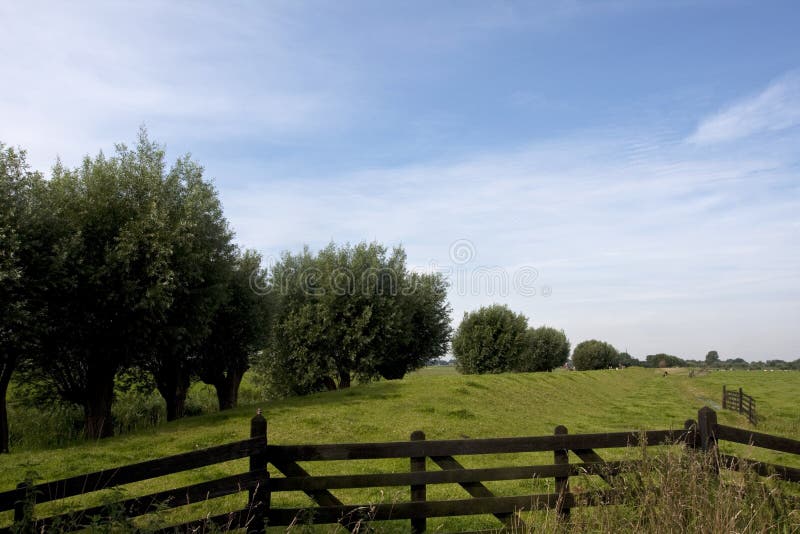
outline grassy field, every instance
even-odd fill
[[[261,405],[269,422],[269,441],[278,444],[407,440],[413,430],[423,430],[429,439],[448,439],[552,434],[555,426],[565,424],[571,433],[624,430],[682,428],[684,420],[696,417],[697,410],[706,404],[718,410],[719,422],[746,428],[748,424],[743,416],[719,409],[722,385],[743,389],[758,400],[760,431],[800,438],[800,417],[796,411],[800,372],[717,371],[693,377],[684,369],[670,369],[667,376],[660,370],[634,368],[607,371],[461,376],[449,368],[430,368],[414,373],[400,381],[387,381],[358,386],[351,389],[274,402]],[[10,489],[32,472],[38,480],[48,480],[206,447],[249,437],[249,420],[257,406],[250,405],[226,412],[194,417],[112,439],[48,450],[18,451],[0,457],[0,490]],[[136,495],[177,484],[184,484],[246,470],[246,461],[239,461],[125,487],[126,495]],[[523,462],[552,463],[552,453],[463,458],[468,468],[519,464]],[[345,502],[395,502],[409,499],[407,487],[380,491],[361,490],[335,492]],[[487,483],[495,493],[509,495],[552,490],[552,480]],[[492,528],[498,526],[492,517],[429,520],[431,530]],[[355,472],[408,471],[408,460],[346,463],[348,471]],[[429,498],[465,498],[465,492],[456,486],[429,487]],[[287,494],[273,497],[274,505],[311,505],[303,494]],[[343,472],[342,462],[305,465],[314,474]],[[784,455],[747,451],[751,455],[799,467],[798,460]],[[612,457],[632,453],[628,451],[609,451],[601,455]],[[399,532],[407,528],[407,523],[394,525]]]

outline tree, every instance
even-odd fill
[[[604,369],[618,365],[618,353],[616,349],[608,343],[592,339],[582,342],[575,347],[572,358],[576,370],[587,370]]]
[[[635,358],[627,352],[623,352],[619,354],[618,363],[623,366],[627,367],[636,366],[644,366],[644,362],[641,361]]]
[[[525,316],[514,312],[504,305],[496,304],[465,314],[453,338],[452,348],[458,368],[462,373],[469,374],[499,373],[512,370],[520,361],[527,348],[528,343],[526,338],[527,320]]]
[[[261,256],[252,250],[237,255],[226,290],[225,301],[216,311],[210,325],[210,333],[197,348],[197,373],[203,381],[216,387],[220,411],[236,407],[240,383],[245,372],[249,369],[251,358],[267,348],[270,328],[271,295],[264,292],[267,287],[267,274],[261,265]]]
[[[174,249],[169,237],[167,212],[161,200],[163,153],[142,134],[134,151],[120,144],[114,157],[107,158],[101,153],[93,159],[86,157],[79,169],[69,170],[56,163],[44,197],[44,210],[50,218],[41,224],[41,235],[47,235],[48,248],[39,255],[47,265],[48,276],[40,281],[47,309],[42,321],[45,325],[28,372],[40,378],[64,399],[84,408],[86,435],[92,439],[112,435],[111,409],[115,373],[135,362],[139,356],[150,350],[154,324],[169,311],[175,279],[169,261]]]
[[[731,358],[721,361],[722,366],[728,368],[745,369],[749,368],[749,364],[745,359],[738,357],[736,358]]]
[[[171,275],[170,305],[161,316],[152,316],[150,349],[142,364],[153,375],[158,390],[166,402],[167,421],[183,417],[186,397],[195,370],[198,347],[211,332],[211,322],[218,309],[224,302],[234,259],[235,248],[232,242],[232,234],[224,217],[216,189],[203,177],[204,169],[187,156],[178,160],[168,174],[164,174],[164,150],[152,143],[151,150],[160,167],[160,201],[166,219],[163,231],[171,252],[164,262]]]
[[[445,284],[440,275],[416,275],[407,273],[405,252],[399,246],[390,253],[378,243],[338,246],[332,243],[315,255],[306,248],[299,254],[285,253],[271,272],[272,287],[278,294],[274,326],[273,343],[260,364],[270,377],[271,383],[284,386],[285,393],[300,394],[327,389],[348,388],[354,378],[367,382],[379,377],[398,378],[410,370],[421,366],[429,359],[444,355],[449,335],[449,309],[446,303]]]
[[[679,367],[683,367],[687,366],[687,362],[679,357],[663,353],[660,353],[646,356],[645,365],[647,367],[656,368]]]
[[[41,241],[29,234],[37,225],[37,216],[41,214],[37,207],[43,180],[38,173],[31,172],[27,164],[25,152],[15,150],[0,143],[0,453],[9,452],[9,435],[6,396],[12,375],[20,363],[35,346],[42,298],[35,298],[41,287],[35,282],[41,272],[37,270],[33,252]]]
[[[537,328],[529,328],[526,332],[526,349],[517,363],[514,367],[515,371],[527,372],[550,371],[563,365],[569,357],[570,351],[570,344],[563,330],[544,326]]]
[[[209,324],[224,296],[234,250],[214,187],[204,180],[202,168],[188,157],[180,158],[167,173],[163,148],[149,140],[143,129],[133,150],[118,144],[114,157],[85,158],[81,166],[71,171],[57,163],[42,196],[42,221],[37,230],[36,241],[44,243],[37,257],[47,275],[37,282],[46,308],[36,349],[25,373],[40,380],[63,399],[84,407],[86,436],[93,438],[112,435],[111,407],[114,394],[114,377],[121,370],[136,366],[149,370],[167,404],[169,419],[181,415],[197,345],[208,335]]]
[[[720,358],[718,352],[714,350],[708,352],[705,358],[705,364],[710,367],[719,364]]]
[[[447,301],[447,283],[441,274],[410,273],[405,281],[403,290],[398,303],[398,327],[383,332],[387,335],[391,335],[391,341],[384,345],[385,349],[376,367],[379,374],[386,379],[399,379],[409,372],[422,367],[431,361],[446,355],[452,331],[450,324],[450,310]]]

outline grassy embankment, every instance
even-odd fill
[[[413,430],[423,430],[429,439],[448,439],[552,434],[555,425],[564,424],[571,433],[682,427],[684,420],[696,417],[697,410],[705,404],[718,408],[722,385],[742,388],[757,399],[761,421],[759,430],[797,438],[800,434],[800,422],[796,413],[796,393],[800,384],[800,372],[716,372],[691,378],[685,370],[670,370],[666,377],[658,370],[633,368],[622,371],[571,372],[462,376],[446,368],[432,368],[411,375],[404,380],[370,384],[346,390],[268,403],[262,406],[269,423],[269,440],[277,444],[406,440]],[[228,442],[248,437],[248,421],[257,406],[249,405],[227,412],[194,417],[113,439],[49,450],[17,451],[0,457],[0,489],[11,489],[31,471],[43,481]],[[126,487],[126,496],[147,493],[170,485],[183,484],[246,470],[246,461],[239,461]],[[305,466],[313,473],[406,471],[408,460],[314,464]],[[408,488],[389,488],[384,491],[360,490],[336,492],[344,502],[398,502],[408,499]],[[523,454],[491,457],[463,457],[466,467],[552,462],[552,454]],[[496,493],[509,495],[552,490],[552,480],[486,483]],[[442,530],[489,528],[498,525],[492,517],[429,520],[429,528]],[[429,488],[429,499],[466,497],[462,489],[448,485]],[[273,504],[310,505],[310,500],[302,494],[274,495]],[[747,421],[736,413],[718,410],[720,422],[747,428]],[[763,459],[794,465],[800,464],[788,455],[760,454]],[[604,457],[613,457],[633,451],[600,451]],[[243,497],[228,498],[225,506],[243,502]],[[207,510],[216,508],[210,501],[196,505]],[[407,529],[407,521],[393,525],[398,530]]]

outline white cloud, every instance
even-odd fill
[[[322,131],[347,117],[349,96],[345,96],[333,65],[290,43],[294,40],[280,5],[255,8],[246,14],[234,5],[158,3],[144,5],[89,2],[78,5],[31,2],[0,4],[3,30],[0,34],[0,69],[4,77],[0,93],[0,140],[27,148],[34,166],[45,170],[59,153],[69,165],[75,165],[86,150],[111,149],[110,142],[130,138],[142,122],[158,130],[159,138],[183,143],[201,140],[248,138],[288,140],[312,132]]]
[[[394,167],[341,175],[322,181],[269,180],[221,190],[226,210],[242,243],[274,256],[284,249],[297,250],[305,243],[317,248],[331,239],[340,242],[376,239],[388,245],[404,243],[412,266],[453,265],[448,256],[451,243],[463,237],[473,242],[477,254],[471,266],[501,266],[512,276],[524,265],[538,269],[537,296],[473,294],[450,290],[456,323],[464,311],[495,301],[505,302],[528,316],[535,325],[544,322],[564,328],[575,342],[592,337],[605,339],[640,356],[662,351],[701,358],[710,348],[749,358],[764,358],[758,338],[734,344],[720,334],[758,328],[771,332],[769,354],[792,358],[786,350],[800,340],[792,324],[800,319],[795,301],[800,295],[800,258],[796,220],[800,208],[794,155],[758,150],[759,158],[747,153],[701,154],[678,142],[640,154],[631,163],[624,152],[649,141],[613,138],[593,132],[582,137],[551,140],[518,150],[478,155],[454,161]],[[542,296],[543,285],[553,288],[551,297]]]
[[[687,139],[690,143],[702,145],[732,141],[760,133],[787,129],[800,124],[800,74],[791,73],[775,81],[757,95],[743,100],[716,114],[703,120],[692,135]]]
[[[521,28],[550,33],[574,17],[590,17],[597,10],[641,9],[627,0],[602,3],[550,2],[532,8],[473,5],[468,9],[428,11],[424,25],[401,8],[374,5],[273,3],[268,4],[136,3],[39,4],[35,1],[1,3],[0,61],[0,140],[29,148],[33,168],[47,169],[58,151],[69,166],[87,150],[110,149],[110,141],[128,139],[143,121],[170,150],[190,146],[217,182],[227,213],[242,245],[273,255],[302,246],[367,239],[406,246],[410,265],[447,264],[450,243],[464,237],[476,246],[475,265],[500,266],[512,272],[531,265],[540,271],[535,287],[552,286],[552,297],[451,295],[456,322],[464,311],[498,299],[527,314],[535,324],[545,322],[565,329],[574,342],[595,336],[640,355],[663,351],[701,358],[712,347],[726,356],[764,357],[761,347],[787,359],[800,343],[800,240],[797,132],[785,130],[800,123],[800,75],[785,75],[760,93],[700,122],[688,144],[675,141],[677,134],[668,124],[647,125],[653,130],[636,135],[622,126],[541,142],[521,148],[458,156],[451,160],[363,169],[357,156],[347,163],[356,170],[335,172],[322,168],[326,158],[276,162],[260,148],[284,143],[317,148],[334,137],[349,141],[347,127],[382,120],[397,88],[385,86],[388,70],[424,78],[425,62],[410,61],[420,54],[442,54],[491,34]],[[541,105],[536,92],[512,95],[518,104]],[[437,116],[417,116],[417,109],[403,108],[409,119],[426,124]],[[766,139],[755,134],[778,130],[787,134]],[[448,140],[433,139],[450,155]],[[377,148],[391,153],[391,140]],[[429,142],[422,126],[419,143]],[[723,143],[747,137],[749,143]],[[754,327],[764,335],[746,336]]]

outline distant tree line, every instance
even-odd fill
[[[86,157],[75,170],[56,163],[49,180],[29,168],[23,151],[0,145],[0,451],[8,451],[7,391],[13,375],[48,396],[83,407],[85,436],[93,439],[113,434],[111,410],[117,377],[146,377],[164,398],[168,420],[182,417],[190,383],[198,379],[215,387],[220,410],[235,407],[241,378],[251,365],[257,365],[288,394],[349,386],[353,379],[397,378],[445,354],[451,331],[443,277],[407,272],[402,247],[389,252],[377,244],[329,246],[315,256],[306,250],[296,255],[286,253],[271,273],[266,270],[258,253],[236,247],[216,191],[201,167],[187,155],[168,167],[163,149],[141,130],[135,148],[118,145],[113,156]]]
[[[800,359],[790,362],[777,359],[773,360],[749,362],[741,358],[721,359],[717,351],[709,351],[704,360],[687,359],[664,353],[653,354],[645,356],[644,360],[636,359],[626,352],[618,353],[615,359],[611,350],[605,352],[609,356],[605,359],[594,358],[587,364],[584,358],[584,349],[594,348],[591,352],[595,353],[598,342],[592,340],[583,348],[584,343],[579,344],[574,351],[579,354],[576,362],[574,352],[573,357],[576,370],[598,369],[621,366],[627,367],[634,366],[650,368],[688,367],[749,370],[773,369],[778,370],[800,370]],[[605,344],[612,349],[611,345]]]
[[[465,314],[453,338],[452,349],[457,367],[461,372],[469,374],[512,372],[548,371],[565,364],[570,356],[570,345],[564,332],[550,327],[528,328],[526,316],[514,312],[504,305],[493,305]],[[575,370],[582,371],[636,366],[650,368],[691,367],[748,370],[772,369],[777,370],[800,370],[800,359],[790,362],[779,360],[748,362],[741,358],[721,359],[717,351],[709,351],[704,360],[686,359],[665,353],[650,354],[640,361],[627,352],[619,352],[611,343],[593,339],[580,342],[572,351],[570,363]]]
[[[689,360],[686,362],[693,366],[704,366],[710,368],[746,370],[760,370],[764,369],[783,370],[800,370],[800,358],[789,362],[778,359],[774,359],[763,361],[757,361],[749,362],[741,358],[735,358],[721,359],[717,351],[713,350],[707,353],[704,361],[697,361]]]

